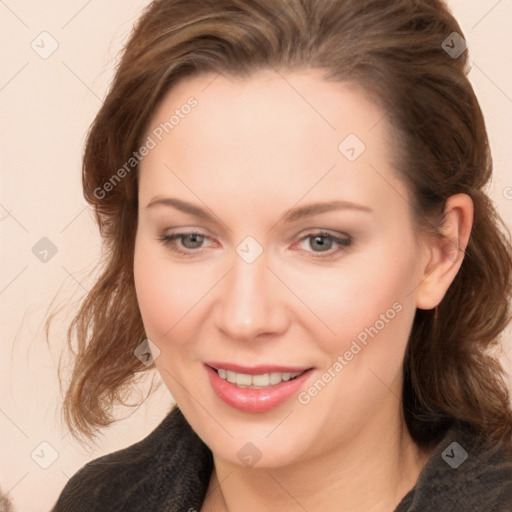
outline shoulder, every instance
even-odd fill
[[[498,442],[485,442],[473,433],[460,426],[453,426],[432,453],[421,473],[415,487],[406,497],[396,512],[416,512],[423,511],[428,503],[429,509],[439,512],[464,510],[466,512],[510,512],[512,508],[512,451],[510,447]]]
[[[208,485],[212,467],[211,452],[190,427],[178,408],[174,407],[155,430],[141,441],[126,448],[95,459],[84,466],[68,481],[51,512],[89,512],[101,510],[105,512],[165,510],[175,500],[186,499],[189,503],[196,500],[195,496],[190,496],[191,491],[196,493],[200,504]]]

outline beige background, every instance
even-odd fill
[[[2,60],[0,70],[0,220],[1,252],[0,279],[1,337],[0,384],[0,486],[11,493],[18,511],[48,511],[70,476],[88,460],[139,441],[161,421],[171,402],[171,397],[163,388],[128,418],[107,431],[97,447],[88,451],[75,442],[59,419],[61,397],[58,385],[57,368],[66,322],[64,315],[54,329],[50,349],[46,344],[43,332],[44,320],[50,302],[58,292],[57,304],[71,305],[91,284],[100,250],[99,236],[81,193],[80,161],[85,133],[99,107],[111,78],[119,49],[129,33],[133,21],[148,2],[141,0],[53,0],[42,2],[31,0],[0,0],[0,40]],[[470,75],[487,120],[495,163],[495,176],[490,192],[507,224],[512,226],[512,151],[510,140],[512,129],[512,73],[510,63],[512,0],[453,0],[448,2],[460,22],[468,42],[473,66]],[[59,251],[44,264],[32,252],[33,246],[43,237],[48,237]],[[31,47],[32,41],[39,52],[51,50],[52,39],[39,35],[46,30],[60,46],[45,60]],[[510,372],[510,356],[502,357]]]

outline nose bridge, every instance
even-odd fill
[[[251,339],[263,333],[269,334],[281,331],[286,327],[287,317],[284,299],[276,288],[276,283],[271,282],[274,277],[267,267],[267,256],[264,251],[252,261],[240,249],[245,246],[241,244],[234,256],[232,270],[228,274],[225,279],[218,305],[220,312],[218,316],[218,328],[224,331],[232,339]]]

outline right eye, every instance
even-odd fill
[[[172,251],[187,256],[193,256],[202,253],[203,243],[208,237],[201,233],[193,231],[194,232],[182,232],[170,234],[163,234],[158,238],[161,243]]]

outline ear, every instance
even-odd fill
[[[466,194],[457,194],[448,198],[445,205],[443,225],[440,229],[442,236],[434,237],[426,237],[424,242],[425,250],[420,277],[420,283],[416,289],[416,304],[418,309],[433,309],[440,303],[459,270],[465,255],[465,250],[469,242],[473,222],[474,208],[472,199]]]

